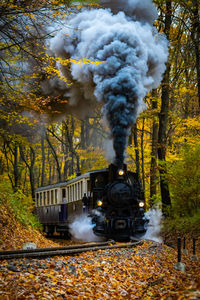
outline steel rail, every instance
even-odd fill
[[[6,253],[9,252],[13,252],[15,251],[6,251],[2,254],[0,254],[0,260],[16,259],[21,258],[39,258],[55,256],[68,256],[77,254],[82,253],[88,251],[94,251],[110,249],[121,248],[130,248],[135,246],[140,245],[144,242],[141,240],[142,241],[128,243],[113,245],[108,245],[112,243],[107,241],[107,245],[106,245],[102,243],[101,245],[93,244],[93,246],[89,245],[84,245],[84,247],[79,247],[82,245],[77,245],[79,246],[73,248],[61,247],[57,247],[56,250],[54,248],[38,249],[37,250],[39,251],[26,250],[26,252],[23,251],[25,250],[17,251],[14,252],[16,253]]]
[[[112,240],[108,240],[110,241],[102,242],[98,242],[88,243],[73,245],[66,246],[54,247],[43,248],[29,249],[22,249],[14,250],[0,251],[0,255],[9,254],[27,253],[38,252],[52,251],[53,249],[54,251],[61,250],[65,250],[77,248],[81,248],[90,247],[113,244],[116,242]]]

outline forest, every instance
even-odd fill
[[[112,160],[113,152],[111,133],[105,120],[102,102],[98,101],[81,102],[82,92],[78,94],[79,84],[69,75],[72,64],[84,70],[91,65],[95,68],[102,64],[107,64],[104,60],[91,60],[86,57],[73,58],[54,55],[51,42],[63,27],[71,26],[66,22],[71,14],[77,13],[85,7],[90,10],[101,7],[101,2],[83,1],[77,2],[64,0],[32,1],[15,0],[9,1],[1,0],[0,13],[1,17],[0,26],[0,83],[0,192],[1,196],[0,203],[4,201],[2,195],[6,192],[13,195],[17,202],[27,203],[28,207],[33,207],[36,187],[68,180],[88,171],[107,167]],[[147,93],[144,99],[146,108],[138,115],[136,122],[131,128],[126,149],[125,158],[129,170],[137,172],[144,191],[147,208],[162,206],[165,215],[176,220],[181,218],[200,223],[200,56],[200,21],[198,0],[154,0],[158,13],[158,17],[154,24],[158,32],[167,38],[169,54],[161,84]],[[73,86],[71,91],[75,105],[71,104],[69,92],[65,87]]]

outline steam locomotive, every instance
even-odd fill
[[[144,233],[146,229],[146,221],[144,218],[145,205],[142,190],[136,173],[127,170],[127,167],[124,163],[120,168],[112,163],[108,169],[97,170],[86,173],[66,182],[59,183],[38,188],[36,191],[35,211],[46,233],[51,235],[55,232],[62,234],[68,235],[70,224],[77,215],[81,215],[85,209],[83,206],[83,196],[87,195],[88,203],[87,211],[92,220],[94,234],[100,236],[117,240],[124,240],[136,235]]]
[[[94,213],[93,219],[94,227],[93,229],[95,234],[99,236],[104,236],[118,240],[130,239],[130,237],[135,237],[144,233],[146,230],[147,221],[144,217],[144,211],[145,207],[144,196],[136,173],[128,171],[125,164],[120,168],[114,164],[110,164],[107,174],[106,185],[99,187],[95,186],[93,189],[93,197],[94,201],[97,205],[97,209]],[[95,180],[98,182],[98,176]]]

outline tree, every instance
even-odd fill
[[[14,139],[12,140],[8,138],[3,137],[2,141],[3,143],[2,148],[1,150],[5,157],[7,170],[8,174],[7,172],[9,178],[14,192],[16,192],[20,185],[21,175],[22,170],[20,161],[19,150],[19,145],[18,141]]]
[[[198,105],[200,109],[200,46],[199,48],[200,42],[200,27],[199,6],[199,2],[198,0],[194,0],[190,1],[189,0],[185,1],[180,0],[179,3],[180,3],[180,7],[184,9],[186,11],[187,17],[187,23],[185,23],[186,30],[190,29],[189,30],[192,46],[193,44],[193,50],[195,57],[196,78],[197,85],[198,89]],[[189,22],[189,27],[188,25]]]
[[[29,171],[30,183],[31,187],[31,191],[32,199],[35,199],[35,179],[34,172],[35,156],[35,152],[32,146],[31,147],[30,145],[28,150],[24,148],[24,147],[20,145],[19,150],[20,148],[20,153],[21,157]]]
[[[154,203],[153,198],[156,196],[157,192],[157,153],[158,133],[158,120],[156,114],[157,116],[158,100],[158,95],[157,90],[153,90],[152,93],[152,114],[153,120],[152,129],[151,148],[151,156],[150,175],[150,206],[151,208]]]
[[[159,166],[160,178],[160,184],[162,201],[163,211],[165,211],[167,206],[169,206],[171,203],[168,184],[167,183],[164,178],[164,176],[166,173],[166,167],[165,163],[166,159],[166,151],[167,141],[166,136],[168,116],[169,105],[170,85],[169,87],[170,77],[170,63],[168,62],[166,70],[163,77],[162,85],[161,108],[159,116],[159,120],[158,143],[158,157],[160,162]],[[166,5],[165,24],[164,31],[168,40],[170,37],[170,31],[172,19],[172,1],[170,0],[166,0]]]

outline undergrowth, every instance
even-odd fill
[[[175,232],[181,236],[188,233],[194,236],[199,236],[200,234],[200,209],[192,216],[186,216],[182,217],[174,215],[171,217],[166,218],[163,222],[163,226],[162,230],[164,235],[166,235]]]
[[[24,195],[22,191],[18,190],[18,191],[14,193],[10,184],[9,181],[8,181],[4,179],[4,181],[0,181],[0,210],[3,203],[12,213],[17,220],[22,224],[27,227],[30,226],[36,229],[41,229],[41,225],[34,214],[33,215],[34,203],[31,197],[29,196]]]

